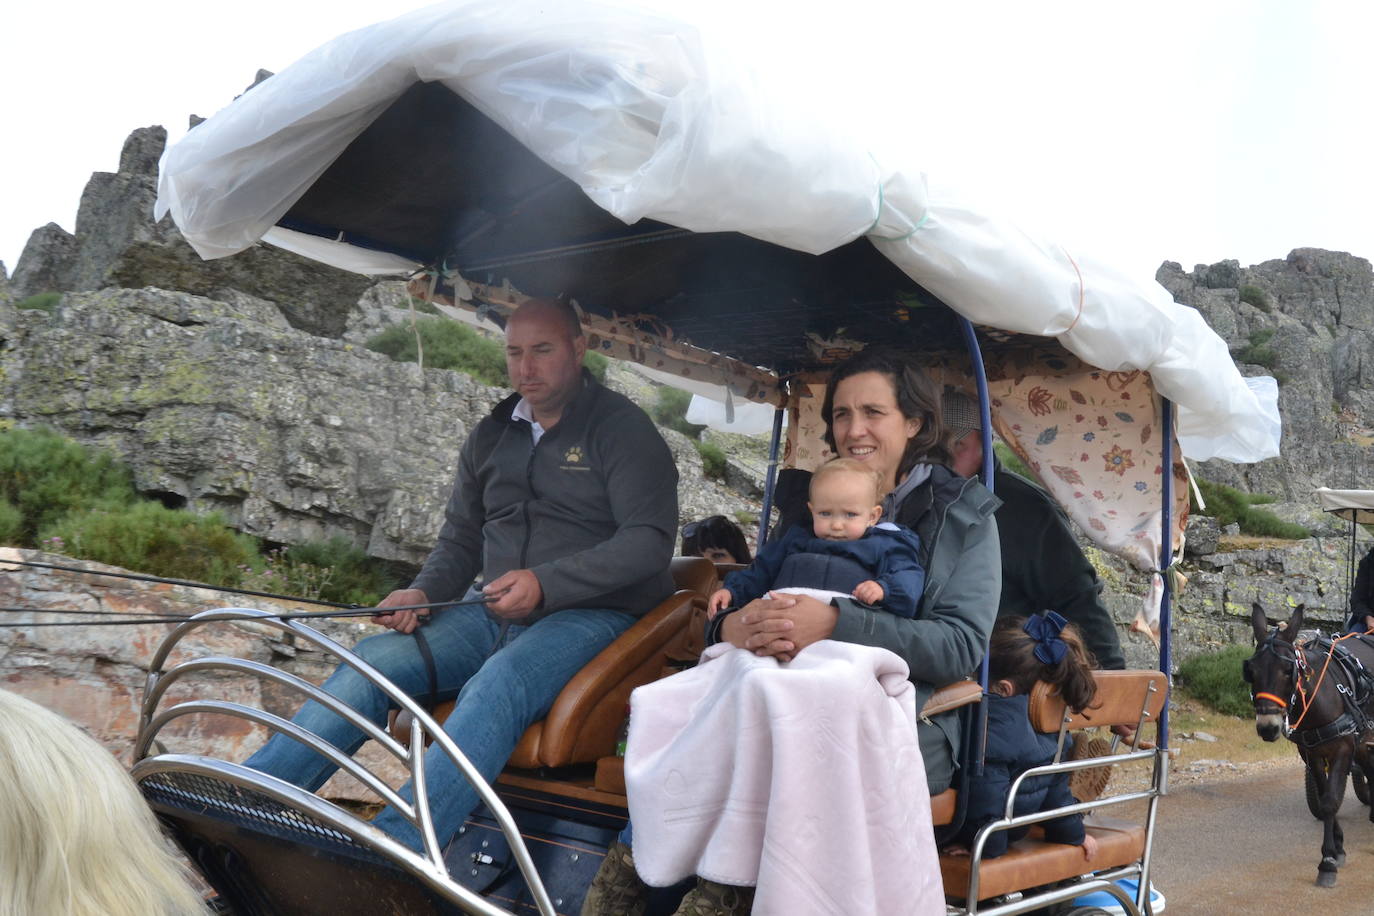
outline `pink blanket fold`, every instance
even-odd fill
[[[887,650],[825,640],[810,646],[787,665],[725,645],[709,648],[700,666],[635,690],[625,766],[637,870],[648,884],[665,887],[694,874],[729,885],[757,885],[755,914],[821,914],[941,914],[945,912],[924,769],[915,731],[914,693],[905,662]]]

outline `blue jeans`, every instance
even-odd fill
[[[544,717],[569,679],[636,620],[625,612],[600,609],[570,609],[557,612],[528,625],[511,625],[503,632],[481,604],[461,604],[439,610],[423,629],[437,669],[438,700],[457,698],[457,705],[443,727],[489,783],[498,775],[528,725]],[[426,782],[437,836],[442,844],[452,837],[479,801],[475,790],[436,744],[425,755]],[[360,641],[353,650],[413,698],[429,695],[429,674],[413,636],[390,631]],[[314,792],[337,767],[309,748],[286,735],[275,734],[245,764]],[[383,724],[392,705],[381,691],[347,665],[340,665],[322,688],[377,724]],[[309,700],[292,720],[350,755],[364,743],[365,734],[319,704]],[[418,832],[399,812],[387,807],[374,819],[374,825],[416,850],[423,848]],[[409,782],[398,793],[408,802],[414,801]]]

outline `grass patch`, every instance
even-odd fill
[[[1179,664],[1176,683],[1189,696],[1226,715],[1246,717],[1252,715],[1254,710],[1248,686],[1242,679],[1241,664],[1253,654],[1253,648],[1246,645],[1233,645],[1221,650],[1194,656]]]
[[[752,512],[745,510],[736,510],[734,513],[734,519],[740,526],[744,527],[758,523],[758,515]]]
[[[1247,344],[1235,353],[1235,359],[1239,362],[1258,365],[1268,369],[1278,383],[1283,384],[1290,380],[1290,376],[1278,367],[1279,358],[1277,353],[1269,344],[1275,333],[1272,327],[1253,331],[1249,336]]]
[[[704,426],[688,423],[685,417],[691,398],[691,393],[673,387],[663,386],[658,389],[657,400],[649,412],[651,416],[658,425],[676,430],[694,440],[699,438]],[[716,454],[721,454],[722,466],[724,459],[718,448],[710,446]],[[697,450],[703,451],[703,461],[708,460],[700,443]]]
[[[485,384],[509,387],[503,345],[460,323],[443,317],[417,319],[414,330],[409,324],[393,325],[367,341],[367,348],[403,362],[417,362],[420,348],[416,339],[417,331],[422,347],[425,367],[460,371]]]
[[[1267,313],[1272,312],[1272,305],[1268,296],[1262,289],[1253,285],[1242,285],[1238,291],[1240,301],[1250,304]]]
[[[1250,494],[1225,485],[1211,482],[1199,477],[1196,481],[1208,508],[1204,510],[1198,506],[1195,497],[1190,496],[1192,511],[1198,514],[1213,517],[1223,527],[1232,524],[1239,524],[1241,534],[1257,537],[1269,537],[1290,540],[1301,540],[1311,536],[1311,531],[1300,525],[1284,521],[1266,510],[1255,508],[1256,505],[1274,502],[1276,498],[1263,494]]]
[[[17,308],[25,310],[37,310],[52,313],[62,298],[63,293],[50,291],[36,294],[29,296],[17,303]]]
[[[707,442],[694,441],[694,444],[702,459],[704,476],[720,480],[725,480],[727,469],[727,461],[724,452],[714,444]]]

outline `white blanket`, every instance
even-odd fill
[[[647,884],[664,887],[695,874],[727,885],[756,885],[755,914],[859,916],[863,914],[943,914],[945,910],[924,769],[915,731],[914,692],[905,662],[886,650],[826,640],[807,648],[787,665],[724,644],[708,649],[698,667],[635,690],[625,764],[636,867]]]

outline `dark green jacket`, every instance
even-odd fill
[[[582,390],[568,406],[559,422],[534,445],[530,425],[511,416],[520,395],[511,395],[479,423],[462,448],[456,479],[437,544],[411,587],[423,590],[432,602],[460,598],[480,571],[487,582],[514,569],[531,569],[543,589],[544,603],[523,621],[527,622],[567,608],[606,608],[641,616],[674,591],[669,568],[677,525],[677,471],[669,449],[646,413],[625,397],[600,385],[584,370]]]
[[[994,475],[994,491],[1003,504],[996,514],[1001,549],[1002,587],[998,616],[1028,616],[1047,609],[1055,610],[1078,628],[1101,669],[1122,669],[1125,663],[1115,622],[1100,600],[1102,586],[1093,567],[1084,554],[1062,509],[1041,487],[997,465]]]

